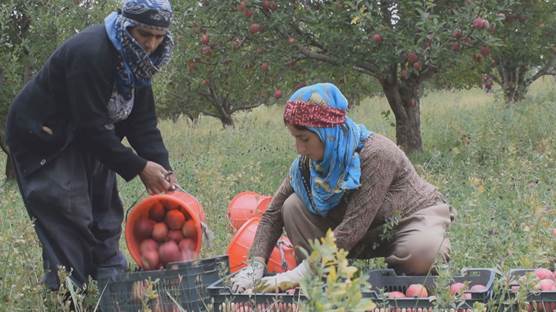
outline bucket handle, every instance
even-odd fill
[[[287,244],[281,240],[279,240],[276,245],[277,245],[279,251],[281,264],[283,270],[286,271],[289,269],[288,264],[286,260],[284,248],[287,247]]]
[[[126,209],[124,221],[127,222],[128,215],[132,208],[138,203],[141,198],[143,198],[146,193],[146,189],[144,189],[129,207]],[[179,190],[185,193],[188,193],[177,183],[175,183],[174,186]],[[171,173],[172,175],[172,171],[170,171],[166,174],[165,178],[167,178]]]

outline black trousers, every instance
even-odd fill
[[[18,183],[25,207],[33,220],[36,232],[41,244],[45,274],[44,282],[49,289],[57,290],[60,284],[57,273],[59,266],[64,266],[71,274],[71,279],[81,287],[91,275],[94,279],[103,279],[111,277],[127,268],[127,263],[119,248],[119,242],[123,217],[123,208],[118,193],[115,173],[106,167],[91,155],[74,146],[70,146],[56,158],[44,164],[42,168],[27,176],[22,176],[18,161],[14,159]]]

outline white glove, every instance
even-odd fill
[[[262,277],[266,266],[262,259],[256,258],[251,260],[250,260],[248,265],[231,278],[232,287],[231,288],[232,292],[237,293],[242,293],[248,290],[253,289],[255,285]]]
[[[297,287],[305,276],[311,275],[311,269],[309,264],[307,260],[303,260],[297,267],[289,271],[283,273],[279,273],[275,275],[262,278],[256,287],[256,292],[274,292],[285,291],[289,289]]]

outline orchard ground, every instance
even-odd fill
[[[556,104],[556,81],[552,78],[545,78],[534,84],[526,100],[513,107],[506,107],[496,91],[488,95],[480,90],[428,92],[422,99],[422,125],[424,152],[410,156],[419,173],[443,192],[458,212],[456,221],[449,233],[452,245],[451,271],[457,272],[464,267],[490,267],[505,272],[511,268],[554,267],[556,260],[556,238],[552,234],[556,224]],[[219,120],[203,116],[195,125],[183,117],[175,122],[161,121],[160,126],[181,186],[196,197],[204,207],[209,225],[216,235],[212,248],[203,250],[203,257],[224,254],[232,234],[226,215],[226,206],[237,192],[249,190],[271,195],[284,177],[295,154],[293,142],[282,122],[280,106],[270,106],[235,115],[236,128],[223,129]],[[0,296],[5,311],[45,311],[56,300],[45,295],[40,283],[42,272],[41,252],[31,223],[24,208],[15,183],[7,182],[1,186],[0,209]],[[351,117],[376,132],[394,138],[393,117],[383,96],[364,101],[350,113]],[[137,199],[146,194],[138,178],[129,183],[119,182],[120,192],[126,210]],[[380,259],[368,261],[369,266],[380,268],[385,264]],[[121,246],[131,263],[123,237]]]

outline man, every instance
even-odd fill
[[[44,281],[50,289],[59,289],[57,271],[60,265],[71,271],[71,278],[80,286],[91,276],[98,279],[111,277],[127,268],[127,263],[119,248],[123,210],[116,184],[116,173],[128,181],[139,175],[148,192],[154,194],[172,190],[176,180],[169,163],[168,154],[158,129],[151,83],[152,76],[169,60],[173,44],[169,28],[173,12],[168,0],[125,0],[121,10],[106,17],[104,24],[91,26],[66,41],[54,52],[40,71],[24,88],[12,103],[7,119],[7,143],[14,161],[19,188],[27,211],[35,223],[36,232],[42,246],[45,276]],[[120,143],[125,136],[134,150]]]

